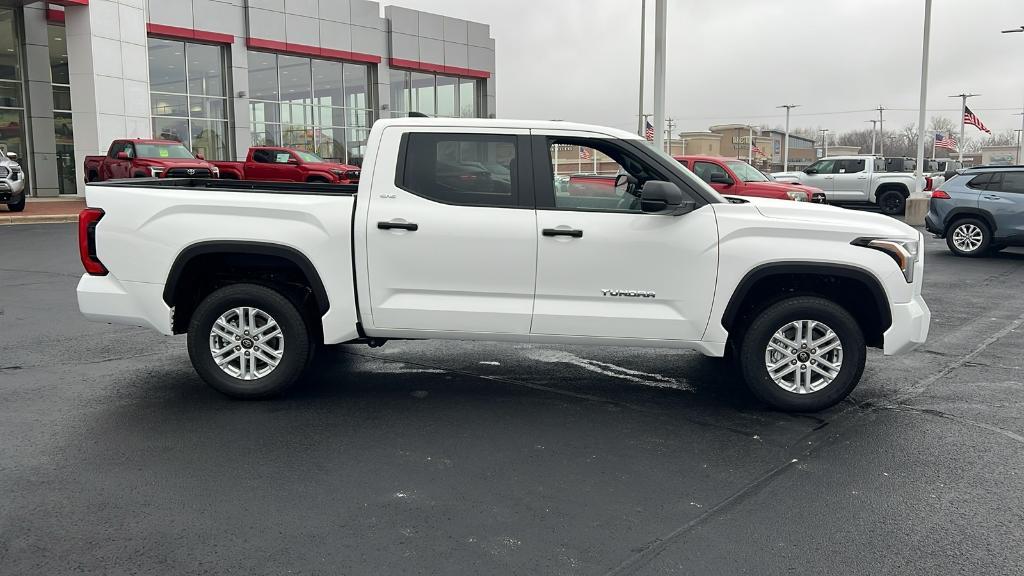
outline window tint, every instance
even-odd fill
[[[444,203],[483,206],[516,207],[516,137],[511,135],[409,133],[406,138],[404,171],[401,175],[401,188],[421,196]]]
[[[813,164],[808,167],[805,171],[816,170],[818,174],[832,174],[835,162],[836,161],[830,160],[819,160]]]
[[[254,162],[261,163],[272,163],[274,158],[274,152],[269,150],[260,149],[253,151],[252,158]]]
[[[865,160],[861,159],[857,160],[843,160],[837,162],[837,173],[856,173],[864,171],[865,167]]]
[[[605,139],[587,139],[575,138],[563,139],[549,139],[549,151],[554,181],[554,208],[594,211],[640,213],[640,190],[644,182],[665,179],[635,157]]]
[[[987,184],[991,182],[993,174],[991,173],[985,173],[976,176],[967,183],[967,187],[974,189],[984,190]]]
[[[694,164],[693,172],[699,177],[706,182],[710,182],[712,175],[717,174],[728,177],[727,172],[720,166],[714,163],[697,161]]]
[[[1012,172],[1006,172],[1002,173],[1002,182],[997,185],[999,186],[989,186],[989,190],[997,190],[1003,192],[1024,194],[1024,172],[1018,171],[1014,171]]]

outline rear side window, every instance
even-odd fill
[[[273,151],[260,149],[253,151],[252,158],[254,162],[261,163],[269,163],[273,162],[273,158],[274,154]]]
[[[865,168],[865,160],[861,159],[857,159],[855,160],[843,160],[838,162],[838,173],[856,173],[863,172]]]
[[[449,204],[500,207],[513,207],[517,205],[516,150],[516,137],[510,135],[468,134],[409,133],[404,138],[404,168],[399,171],[397,185],[405,190],[428,199]]]
[[[976,176],[967,183],[967,187],[979,190],[986,190],[987,185],[991,183],[993,175],[992,173],[985,173]]]
[[[1003,176],[1002,181],[997,187],[989,187],[990,190],[994,189],[1002,192],[1024,194],[1024,172],[1018,171],[1014,171],[1012,172],[1005,172],[1001,175]]]

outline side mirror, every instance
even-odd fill
[[[286,162],[289,164],[299,164],[299,160],[294,157],[289,157],[288,161]]]
[[[18,154],[14,152],[7,152],[6,154],[7,158],[13,161],[17,161],[18,157]]]
[[[199,160],[205,160],[204,156],[202,153],[198,152],[194,154],[195,158]]]
[[[680,215],[693,211],[695,207],[695,202],[691,200],[685,200],[682,191],[674,184],[669,182],[652,180],[645,183],[641,190],[641,209],[644,213]]]
[[[709,178],[709,183],[715,183],[724,185],[729,186],[734,184],[734,181],[728,176],[724,174],[720,173],[712,173]]]
[[[116,158],[120,160],[129,160],[130,158],[127,152],[123,151],[116,153]]]

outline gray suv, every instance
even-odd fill
[[[1008,246],[1024,246],[1024,166],[988,166],[969,169],[941,185],[939,189],[933,192],[925,224],[927,230],[939,238],[945,238],[951,253],[960,256],[977,257],[998,251]]]

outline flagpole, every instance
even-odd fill
[[[933,144],[932,148],[932,152],[931,159],[934,162],[936,159],[936,146],[937,134],[933,134],[932,144]]]
[[[962,104],[960,116],[961,122],[960,138],[958,144],[958,159],[962,167],[963,157],[963,146],[965,134],[965,119],[967,94],[961,94]]]
[[[578,145],[578,152],[577,156],[578,162],[577,173],[582,173],[582,147]]]

